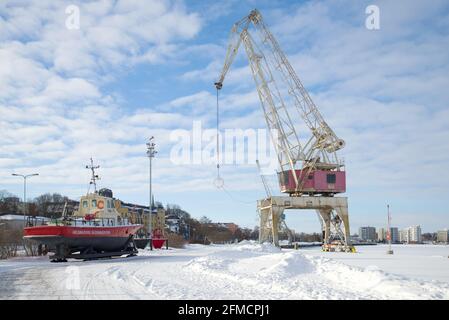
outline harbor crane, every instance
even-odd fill
[[[259,242],[271,240],[275,245],[279,246],[278,232],[283,214],[285,209],[316,209],[322,226],[323,240],[323,251],[354,251],[349,238],[350,233],[347,198],[334,196],[346,192],[346,180],[344,164],[337,156],[337,152],[345,146],[345,142],[337,136],[326,122],[301,82],[275,38],[264,22],[260,12],[256,8],[245,17],[232,26],[223,68],[218,79],[214,84],[217,90],[217,106],[218,104],[218,93],[222,88],[226,77],[242,43],[245,48],[267,126],[276,151],[279,167],[278,177],[281,191],[288,196],[273,196],[267,192],[267,198],[257,201],[257,206],[260,217]]]

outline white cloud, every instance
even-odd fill
[[[105,184],[124,194],[142,193],[142,185],[146,180],[145,139],[151,135],[157,136],[160,152],[157,162],[156,181],[158,192],[207,191],[213,190],[214,169],[197,166],[173,166],[167,156],[171,143],[169,139],[170,130],[179,128],[190,129],[193,120],[202,120],[205,127],[213,127],[215,118],[215,96],[212,84],[222,70],[228,27],[220,38],[193,44],[188,41],[211,31],[214,22],[234,10],[237,21],[243,14],[227,4],[218,4],[208,10],[201,7],[202,16],[185,7],[181,1],[94,1],[80,3],[81,25],[80,30],[66,30],[64,8],[69,2],[40,1],[30,4],[20,1],[0,2],[0,171],[4,185],[15,182],[9,177],[12,170],[29,171],[39,170],[42,183],[63,188],[77,196],[89,178],[82,165],[92,155],[102,165]],[[447,194],[445,183],[449,178],[446,168],[449,160],[448,68],[449,50],[441,50],[449,46],[446,3],[439,1],[428,4],[381,1],[381,30],[373,32],[364,29],[365,4],[346,1],[342,3],[310,2],[289,5],[289,9],[275,8],[263,11],[267,23],[329,124],[348,143],[342,153],[347,162],[350,194],[364,190],[382,197],[391,193],[403,198],[416,194],[437,195]],[[231,68],[220,96],[222,128],[259,128],[265,125],[243,46],[235,65]],[[126,108],[106,86],[119,80],[123,74],[149,64],[183,67],[164,78],[171,90],[169,99],[141,109]],[[257,171],[252,167],[227,167],[223,169],[230,190],[262,191]],[[180,95],[171,82],[175,78],[195,88]],[[201,31],[206,22],[208,28]]]
[[[168,143],[170,128],[190,125],[192,120],[174,112],[155,112],[151,110],[139,110],[132,112],[120,108],[114,98],[103,90],[103,86],[113,79],[111,75],[136,64],[159,63],[176,55],[178,46],[183,46],[182,41],[193,38],[201,29],[201,21],[196,13],[192,13],[179,2],[154,0],[150,2],[134,1],[95,1],[78,4],[80,8],[80,30],[69,30],[65,28],[67,2],[40,1],[29,5],[19,1],[0,4],[0,58],[2,62],[0,66],[0,159],[0,173],[4,183],[11,183],[10,172],[16,170],[39,170],[42,183],[64,184],[85,184],[82,163],[91,156],[112,166],[114,174],[120,173],[131,177],[130,181],[141,180],[141,174],[136,172],[137,167],[132,165],[133,172],[123,168],[130,158],[142,153],[141,162],[145,160],[145,139],[151,134],[157,134],[159,143]],[[117,183],[123,179],[117,175]]]

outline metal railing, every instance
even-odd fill
[[[72,218],[74,217],[66,218],[38,218],[29,216],[27,218],[26,227],[39,226],[53,225],[60,226],[89,226],[100,227],[98,226],[107,227],[111,227],[115,226],[128,225],[129,223],[128,219],[121,219],[119,220],[111,218],[99,218],[88,220],[81,218]]]

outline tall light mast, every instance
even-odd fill
[[[23,200],[24,210],[23,215],[24,213],[24,225],[25,227],[26,220],[26,216],[28,212],[28,207],[26,198],[27,186],[27,178],[33,177],[34,176],[38,176],[39,174],[37,173],[25,175],[21,174],[13,173],[12,176],[18,176],[23,178],[23,183],[24,181],[23,188],[23,192],[24,190],[23,196]]]
[[[149,159],[149,228],[148,232],[150,237],[151,240],[153,235],[152,232],[152,211],[153,207],[152,194],[152,160],[157,152],[155,149],[156,144],[154,142],[154,136],[150,136],[148,143],[146,143],[147,147],[147,155]]]

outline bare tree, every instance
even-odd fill
[[[34,202],[36,206],[36,210],[38,213],[40,215],[49,217],[52,214],[49,209],[50,205],[55,204],[61,204],[69,200],[67,196],[62,196],[61,194],[57,193],[49,194],[51,193],[47,193],[39,196],[34,199]]]
[[[22,231],[18,228],[11,228],[2,224],[0,232],[0,259],[6,259],[12,257],[16,257],[18,250],[22,243]]]
[[[212,223],[212,220],[205,216],[204,216],[202,217],[201,217],[199,221],[200,221],[201,224],[208,224]]]

